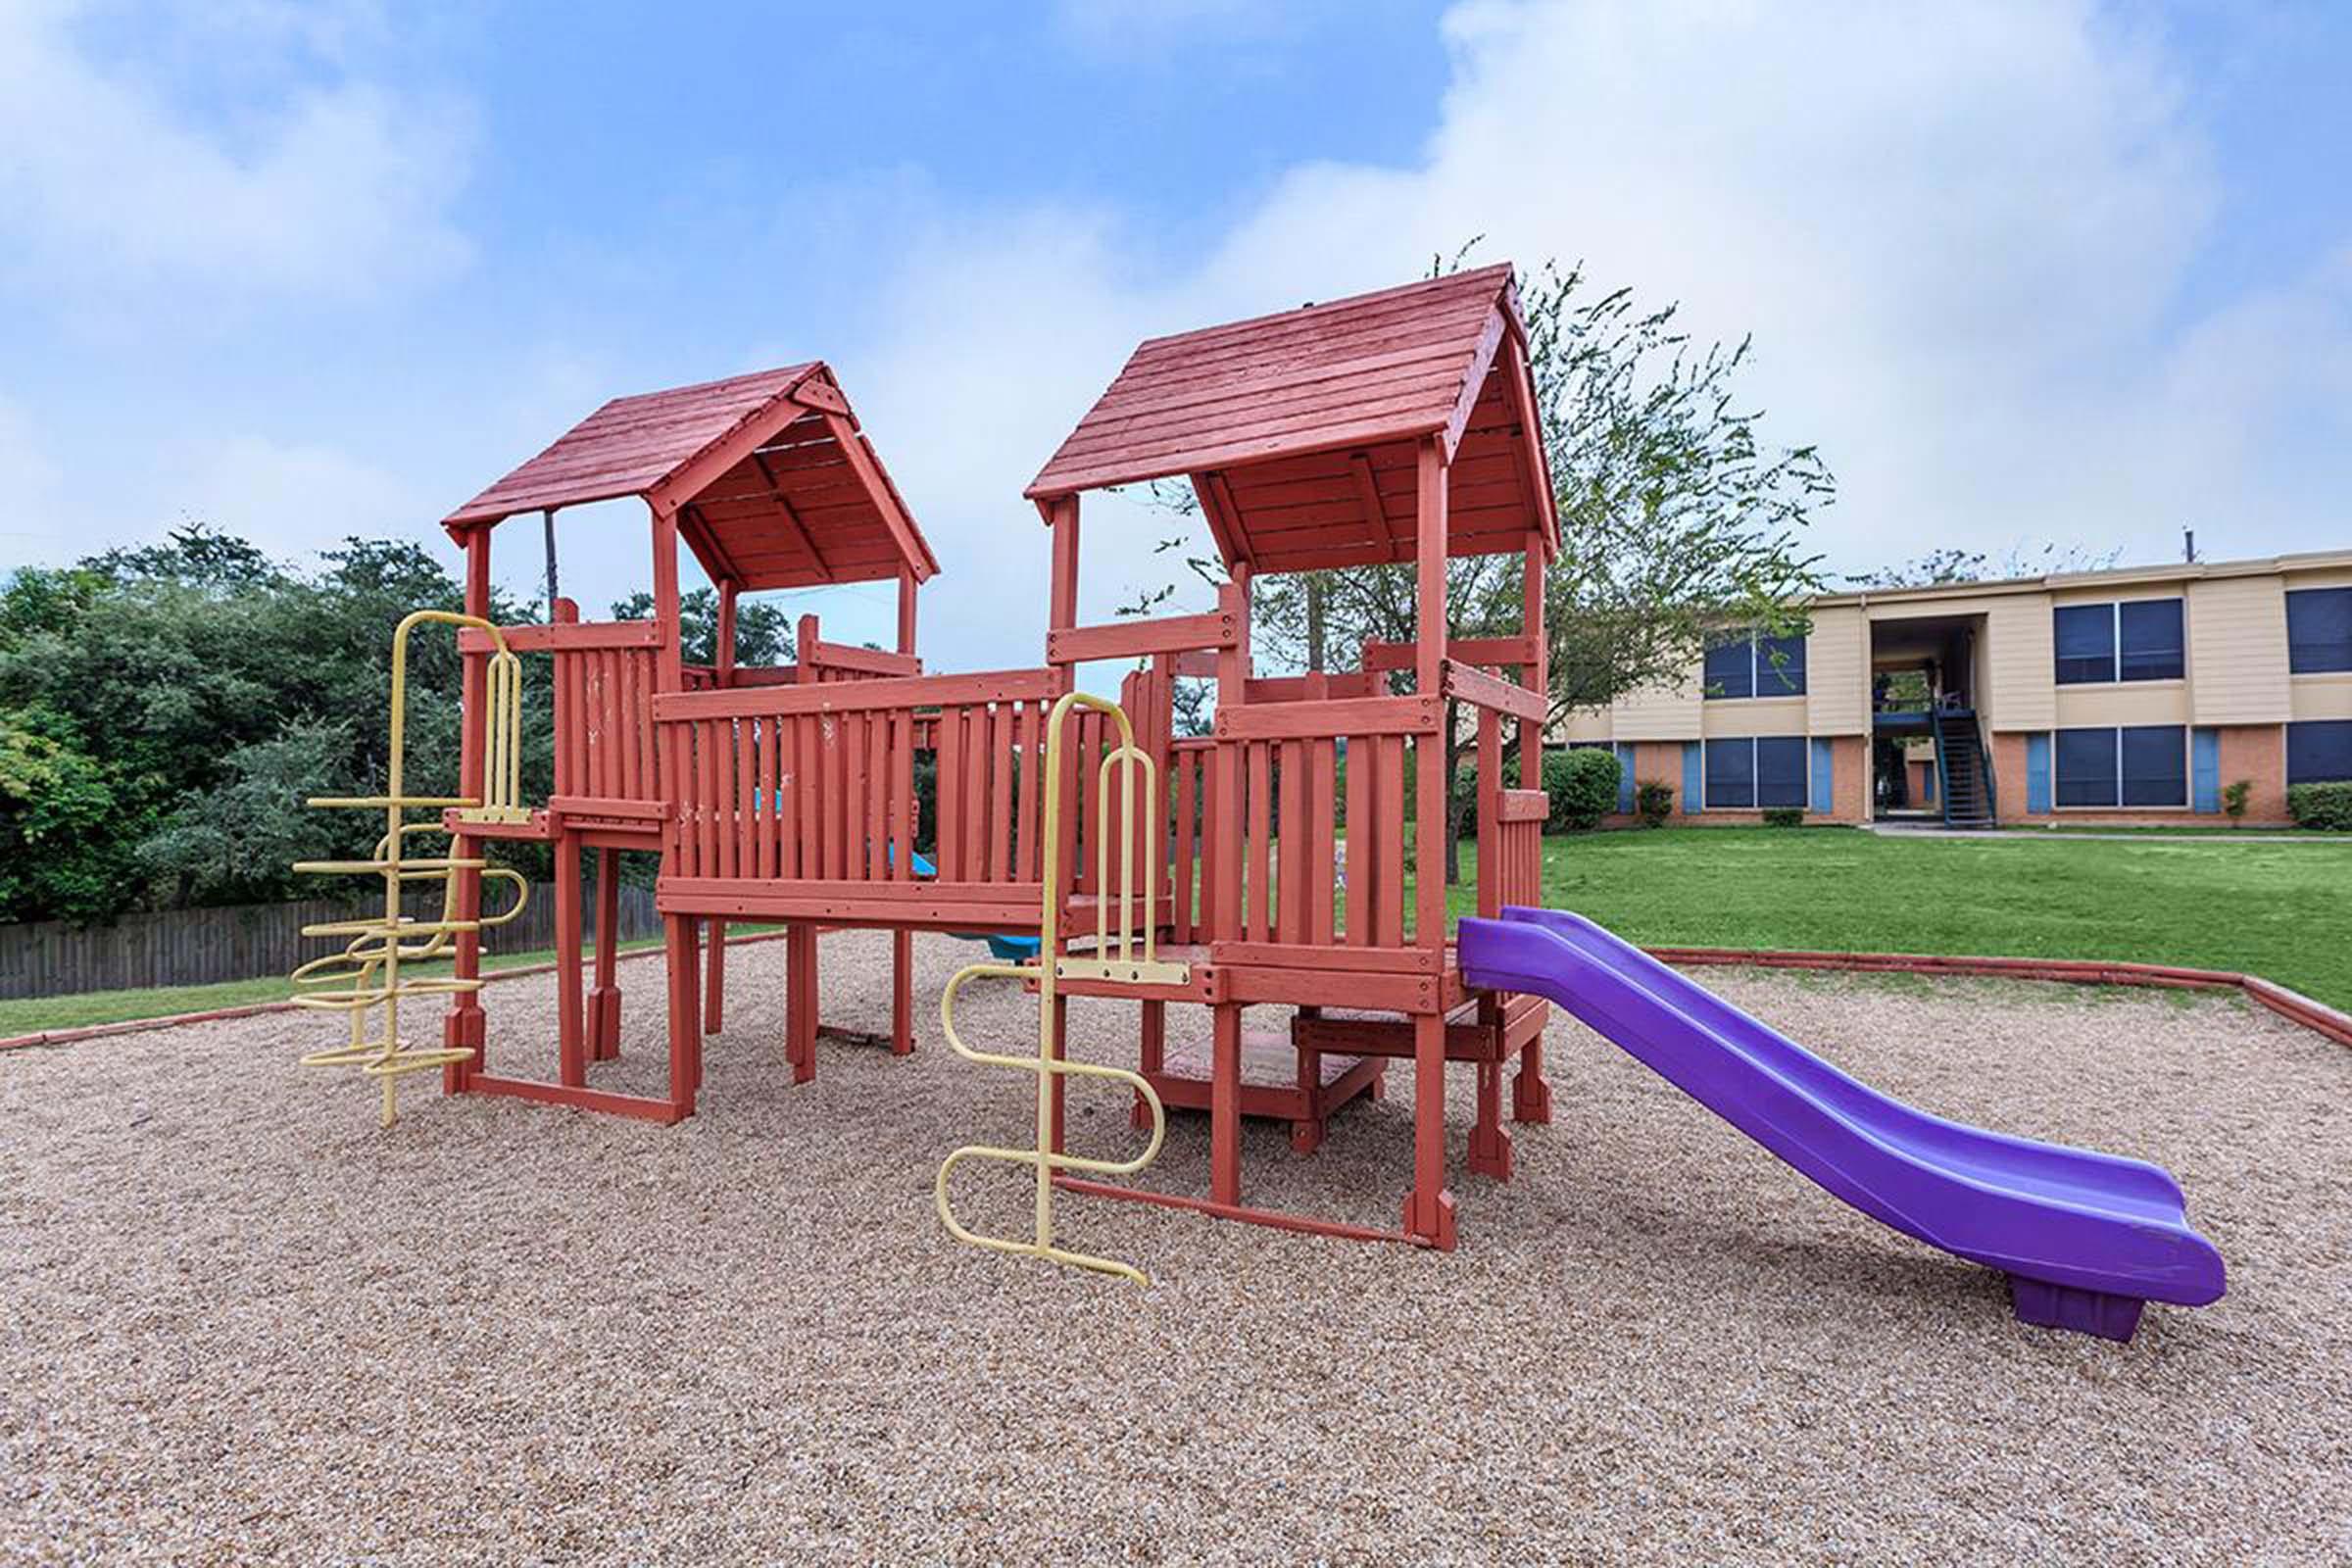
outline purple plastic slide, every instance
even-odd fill
[[[2167,1171],[2145,1162],[1993,1133],[1936,1117],[1876,1092],[1583,916],[1513,906],[1499,920],[1462,919],[1457,948],[1466,983],[1477,987],[1542,995],[1571,1012],[1835,1196],[1892,1228],[1959,1256],[2008,1273],[2016,1312],[2023,1321],[2128,1341],[2148,1299],[2196,1306],[2218,1299],[2226,1285],[2221,1255],[2187,1222],[2181,1190]]]

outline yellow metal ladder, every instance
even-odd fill
[[[347,1043],[303,1055],[304,1065],[355,1066],[381,1085],[381,1124],[393,1125],[399,1078],[471,1058],[471,1049],[409,1046],[400,1035],[400,1003],[406,999],[478,991],[481,979],[404,972],[402,966],[444,956],[459,936],[501,925],[520,914],[528,890],[519,872],[487,866],[483,858],[449,856],[410,858],[404,848],[411,834],[446,832],[441,820],[408,822],[409,810],[457,808],[462,821],[510,823],[528,817],[518,802],[520,665],[496,626],[478,617],[430,610],[415,612],[398,623],[393,640],[386,792],[381,796],[311,798],[313,808],[381,809],[386,828],[367,859],[299,861],[292,868],[303,874],[373,876],[381,881],[383,905],[381,914],[305,925],[304,938],[346,938],[344,949],[302,963],[290,976],[296,1006],[346,1013],[350,1022]],[[484,799],[416,796],[404,792],[407,651],[411,630],[427,622],[485,630],[494,644],[486,684]],[[461,872],[513,883],[515,903],[494,916],[460,917],[457,902]],[[410,883],[442,882],[440,918],[421,922],[402,914],[402,892]]]
[[[1114,1177],[1139,1172],[1156,1158],[1165,1135],[1165,1111],[1148,1079],[1128,1069],[1065,1059],[1055,1051],[1056,983],[1063,978],[1162,985],[1187,983],[1190,967],[1156,957],[1156,852],[1145,854],[1140,930],[1135,910],[1137,821],[1156,821],[1157,782],[1154,760],[1135,745],[1131,723],[1117,704],[1074,691],[1059,698],[1049,717],[1042,819],[1043,886],[1039,956],[1035,963],[983,962],[967,966],[952,977],[941,1001],[942,1027],[951,1049],[971,1062],[1035,1074],[1035,1146],[1025,1149],[971,1144],[955,1150],[941,1165],[935,1184],[935,1203],[946,1230],[966,1244],[1148,1283],[1144,1274],[1129,1264],[1062,1248],[1054,1242],[1054,1175],[1063,1170]],[[1091,956],[1058,956],[1063,719],[1074,707],[1090,707],[1116,719],[1121,744],[1103,758],[1098,777],[1096,940]],[[1123,1082],[1143,1098],[1152,1119],[1149,1146],[1133,1159],[1114,1161],[1074,1155],[1054,1147],[1055,1087],[1071,1076]],[[955,1000],[967,982],[988,976],[1035,981],[1039,998],[1038,1043],[1034,1057],[975,1052],[960,1039],[954,1019]],[[1034,1232],[1026,1239],[978,1234],[956,1219],[949,1191],[953,1172],[968,1158],[1028,1165],[1035,1174]],[[1110,846],[1120,845],[1116,930],[1110,925]],[[1114,767],[1121,783],[1118,814],[1111,812]],[[1137,775],[1141,773],[1144,816],[1137,816]]]

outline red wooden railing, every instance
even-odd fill
[[[1205,901],[1208,859],[1206,844],[1219,819],[1214,793],[1213,739],[1173,740],[1167,748],[1165,797],[1169,805],[1171,825],[1168,886],[1171,893],[1170,941],[1180,943],[1205,940],[1213,924]]]
[[[951,676],[896,677],[667,695],[654,705],[677,806],[662,884],[672,905],[701,904],[708,913],[853,918],[894,902],[922,906],[912,920],[998,926],[1033,919],[1042,900],[1044,763],[1050,709],[1063,682],[1059,671],[1040,669]],[[1100,800],[1093,783],[1116,728],[1102,712],[1065,718],[1063,856],[1071,895],[1093,894]],[[927,849],[937,875],[919,879],[910,872],[917,839],[915,768],[925,762],[935,768],[936,832]],[[1165,731],[1151,715],[1163,697],[1149,676],[1129,681],[1139,745]],[[1138,852],[1165,854],[1165,821],[1138,825]]]
[[[1548,811],[1548,798],[1542,789],[1503,789],[1501,714],[1490,708],[1480,711],[1477,751],[1478,911],[1482,917],[1494,918],[1505,905],[1542,906],[1542,830]]]
[[[1417,698],[1378,698],[1239,709],[1218,715],[1219,747],[1229,752],[1238,800],[1217,803],[1204,855],[1209,866],[1202,918],[1216,941],[1263,945],[1402,949],[1414,940],[1405,891],[1405,785],[1412,746],[1437,743],[1434,719]],[[1222,758],[1210,769],[1211,779],[1224,776]]]

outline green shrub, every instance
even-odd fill
[[[2234,827],[2241,821],[2247,809],[2253,781],[2240,779],[2223,788],[2221,799],[2222,808]]]
[[[1615,809],[1620,790],[1621,762],[1611,751],[1584,747],[1560,754],[1559,784],[1551,787],[1548,776],[1554,772],[1547,760],[1545,770],[1550,806],[1545,827],[1555,831],[1581,832],[1594,830],[1606,815]]]
[[[1613,753],[1595,748],[1545,751],[1542,766],[1543,786],[1548,802],[1545,832],[1585,831],[1596,826],[1601,816],[1615,809],[1618,790],[1618,762]],[[1476,835],[1478,820],[1476,758],[1463,759],[1456,772],[1456,798],[1461,808],[1460,832],[1466,837]],[[1517,749],[1507,750],[1502,766],[1502,788],[1521,788]],[[1596,812],[1589,808],[1595,797],[1601,801]]]
[[[1788,828],[1801,826],[1806,813],[1800,808],[1768,808],[1761,812],[1762,820],[1766,826]]]
[[[2298,827],[2320,831],[2352,831],[2352,781],[2331,781],[2295,785],[2287,791],[2289,814]]]
[[[1636,793],[1636,810],[1642,826],[1646,828],[1657,828],[1662,826],[1672,812],[1675,799],[1675,787],[1667,782],[1652,779],[1639,781]]]

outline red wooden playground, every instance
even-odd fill
[[[387,918],[325,929],[347,952],[308,967],[309,1004],[351,1015],[351,1043],[312,1059],[357,1064],[384,1082],[431,1068],[449,1094],[487,1093],[673,1123],[695,1112],[705,1036],[722,1029],[728,922],[787,927],[786,1060],[796,1082],[818,1072],[818,930],[857,926],[895,934],[891,1049],[913,1049],[908,939],[918,930],[1038,939],[1035,959],[967,969],[944,999],[951,1045],[955,990],[984,972],[1025,980],[1040,997],[1037,1055],[982,1058],[1037,1075],[1037,1148],[957,1151],[940,1176],[942,1216],[965,1240],[1128,1272],[1054,1246],[1053,1196],[1068,1192],[1137,1200],[1321,1234],[1453,1247],[1444,1089],[1450,1063],[1476,1075],[1471,1170],[1509,1180],[1513,1123],[1550,1119],[1541,1038],[1556,999],[1761,1139],[1734,1105],[1643,1052],[1636,1012],[1662,983],[1527,963],[1521,946],[1585,940],[1527,924],[1539,911],[1543,792],[1500,787],[1506,745],[1534,780],[1546,711],[1543,574],[1559,542],[1536,392],[1507,265],[1145,342],[1026,489],[1051,537],[1047,645],[1037,667],[931,674],[917,658],[917,597],[936,561],[829,368],[813,364],[612,402],[444,520],[466,555],[466,614],[464,621],[464,773],[452,797],[403,794],[397,715],[388,793],[340,805],[386,813],[376,858],[318,867],[383,878]],[[490,625],[491,541],[502,520],[631,496],[650,514],[652,619],[592,624],[560,600],[548,625]],[[1188,481],[1230,580],[1209,612],[1080,625],[1081,500],[1090,490],[1166,479]],[[1251,1206],[1242,1160],[1244,1117],[1282,1121],[1306,1154],[1351,1100],[1380,1097],[1392,1058],[1412,1064],[1412,1162],[1394,1231]],[[544,840],[557,850],[559,1028],[552,1078],[490,1070],[520,1043],[492,1041],[479,984],[487,844]],[[1418,637],[1370,647],[1352,672],[1260,676],[1252,669],[1250,584],[1256,575],[1409,562],[1416,571]],[[667,971],[668,1094],[651,1098],[596,1087],[597,1067],[620,1049],[613,862],[624,853],[657,855]],[[859,581],[897,582],[897,649],[887,653],[830,643],[804,618],[792,666],[740,668],[732,656],[739,594]],[[1441,859],[1448,705],[1476,731],[1478,913],[1450,943]],[[1039,1203],[1034,1242],[974,1237],[953,1219],[948,1170],[971,1153],[1031,1165]],[[1449,640],[1445,596],[1450,556],[1521,556],[1524,618],[1516,636]],[[1093,1075],[1129,1085],[1150,1149],[1116,1164],[1069,1153],[1060,1135],[1067,1078]],[[1163,1104],[1208,1114],[1207,1191],[1176,1194],[1121,1182],[1157,1150]],[[515,691],[541,679],[555,692],[555,788],[543,803],[515,799]],[[1135,1004],[1135,1072],[1066,1059],[1071,996]],[[704,666],[682,657],[680,545],[717,587],[716,660]],[[1175,734],[1173,682],[1214,679],[1213,735]],[[399,1004],[438,996],[449,1007],[437,1048],[403,1039]],[[441,919],[400,922],[393,900],[408,881],[446,888]],[[1115,704],[1074,691],[1080,664],[1131,662]],[[1169,1007],[1208,1008],[1205,1055],[1169,1046]],[[935,832],[918,834],[917,769],[936,777]],[[2108,1273],[2064,1274],[2051,1288],[2116,1295]],[[1288,1006],[1287,1030],[1246,1029],[1245,1008]],[[410,834],[446,831],[445,856],[408,857]],[[583,908],[581,858],[599,855],[596,908]],[[1838,1175],[1774,1148],[1848,1201]],[[2009,1251],[1927,1238],[2001,1267]],[[401,971],[448,951],[454,976]],[[1677,1002],[1684,1029],[1729,1028]],[[2168,1276],[2130,1295],[2182,1300]]]

